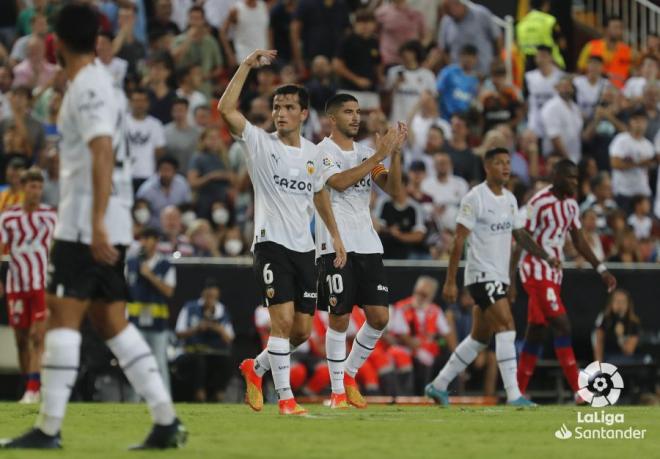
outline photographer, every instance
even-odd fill
[[[183,343],[184,353],[179,359],[178,364],[182,370],[180,374],[191,377],[190,383],[193,388],[195,401],[202,402],[207,401],[207,387],[213,391],[215,401],[221,401],[224,390],[232,374],[231,349],[231,344],[235,336],[230,316],[225,305],[220,302],[220,288],[214,279],[208,278],[205,283],[200,298],[186,303],[179,314],[176,325],[176,335]]]
[[[126,264],[126,275],[131,301],[127,305],[129,319],[140,331],[151,348],[157,361],[164,382],[169,391],[170,382],[167,354],[169,309],[166,301],[173,295],[176,284],[176,272],[165,256],[157,251],[160,234],[158,230],[151,228],[144,228],[139,235],[140,250],[138,254],[128,258]]]

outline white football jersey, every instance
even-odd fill
[[[370,172],[358,182],[342,192],[330,189],[332,208],[341,238],[347,252],[366,254],[383,253],[383,247],[379,237],[373,226],[370,210],[370,201],[372,186],[372,178]],[[322,152],[330,158],[337,168],[337,172],[346,170],[356,167],[373,155],[373,150],[366,146],[354,142],[352,151],[343,151],[331,138],[326,138],[317,145]],[[335,252],[332,243],[332,238],[317,212],[315,229],[316,237],[316,257]]]
[[[301,137],[301,148],[291,147],[281,142],[276,133],[269,133],[247,122],[241,138],[246,144],[247,168],[253,184],[255,200],[254,236],[252,250],[257,243],[271,241],[297,252],[308,252],[315,249],[310,226],[315,209],[313,199],[315,193],[322,190],[328,177],[337,172],[336,166],[328,156],[324,155],[316,145]]]
[[[469,229],[467,253],[464,279],[466,286],[476,283],[496,281],[509,285],[509,266],[511,251],[512,230],[524,227],[524,218],[518,211],[517,201],[511,192],[503,188],[503,195],[495,195],[484,181],[476,186],[462,199],[457,222]]]
[[[115,163],[112,179],[112,189],[105,216],[105,222],[110,244],[129,245],[133,239],[132,230],[131,208],[133,203],[130,166],[125,135],[126,100],[122,92],[115,88],[111,75],[102,67],[94,62],[80,70],[68,87],[59,112],[58,123],[61,139],[59,146],[60,162],[60,199],[57,224],[55,230],[55,239],[91,244],[91,216],[93,201],[92,168],[92,153],[88,146],[90,141],[101,136],[111,136]]]

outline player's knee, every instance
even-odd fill
[[[350,321],[350,315],[348,314],[337,315],[333,314],[329,314],[329,328],[337,332],[342,333],[347,331]]]
[[[367,310],[366,316],[367,318],[367,323],[373,328],[379,330],[383,330],[387,326],[389,319],[389,315],[388,308],[384,307],[372,307]]]
[[[296,330],[291,332],[290,337],[290,344],[295,347],[299,346],[308,340],[312,332],[308,330]]]
[[[15,336],[16,344],[19,349],[26,349],[29,343],[29,333],[27,330],[21,329],[16,329],[15,332]]]
[[[43,347],[44,343],[44,338],[43,333],[42,333],[38,330],[31,330],[29,334],[29,341],[33,349],[40,349]]]

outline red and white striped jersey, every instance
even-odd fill
[[[8,250],[10,257],[6,288],[8,293],[28,292],[41,290],[45,288],[49,252],[57,217],[56,211],[48,205],[40,205],[36,211],[26,212],[21,205],[14,206],[3,212],[0,218],[0,241]]]
[[[548,254],[563,261],[563,249],[568,231],[574,228],[581,229],[579,206],[574,198],[558,199],[552,192],[552,185],[536,193],[527,204],[527,210],[526,229],[532,234],[534,239]],[[521,279],[524,284],[528,279],[541,280],[546,280],[560,285],[562,280],[562,269],[553,268],[546,262],[535,257],[525,251],[519,269]]]

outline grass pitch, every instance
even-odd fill
[[[478,408],[453,407],[445,409],[434,406],[371,406],[365,410],[334,411],[319,405],[307,406],[311,414],[306,418],[280,417],[274,405],[266,406],[262,413],[254,413],[246,405],[177,405],[178,413],[190,432],[188,445],[183,450],[159,452],[126,452],[126,447],[142,440],[148,429],[150,422],[145,406],[128,404],[70,404],[63,432],[64,450],[52,452],[0,450],[0,458],[67,458],[76,459],[135,457],[180,458],[307,458],[357,459],[440,458],[528,458],[535,459],[558,458],[617,458],[660,458],[660,407],[614,407],[604,412],[625,414],[625,424],[611,427],[646,429],[646,438],[642,440],[558,440],[553,433],[564,424],[571,430],[577,426],[577,413],[601,412],[595,409],[558,406],[546,406],[535,409],[519,410],[503,406]],[[21,433],[33,424],[39,407],[0,402],[0,437],[13,436]],[[587,426],[593,428],[607,427],[603,424]]]

